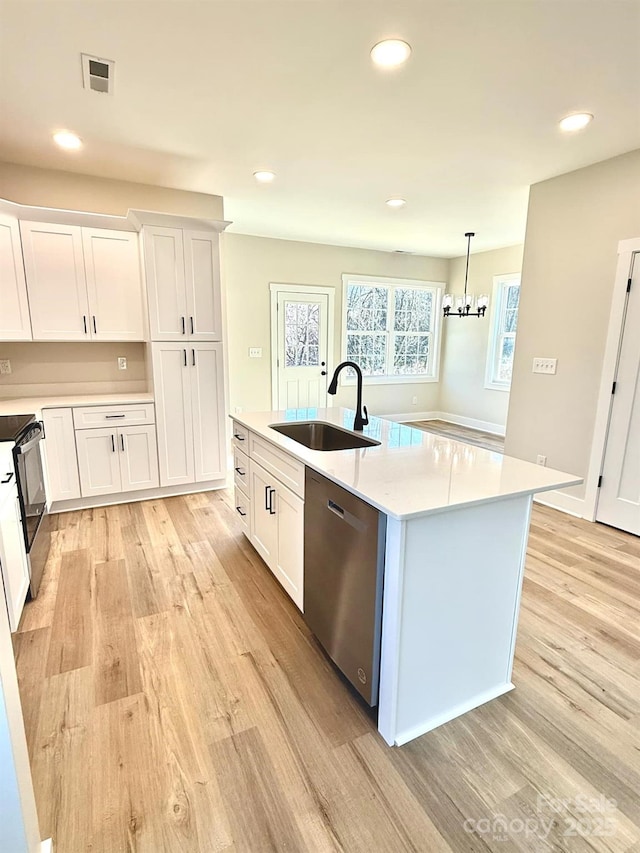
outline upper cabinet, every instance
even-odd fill
[[[32,339],[29,309],[18,223],[14,217],[0,214],[0,340],[8,340],[23,341]]]
[[[144,340],[143,303],[137,237],[135,233],[56,224],[21,221],[20,227],[33,334],[33,340],[81,341],[92,340]]]
[[[144,256],[149,305],[151,339],[159,341],[222,341],[219,248],[219,237],[217,232],[153,226],[144,226],[143,233]]]

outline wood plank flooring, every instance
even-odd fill
[[[440,420],[433,420],[410,422],[406,425],[439,435],[450,439],[467,443],[489,450],[504,453],[504,437],[490,433]]]
[[[516,690],[399,749],[389,749],[378,736],[373,716],[327,660],[298,613],[239,531],[229,493],[216,492],[58,515],[41,597],[26,606],[15,648],[42,834],[54,836],[56,853],[261,853],[267,851],[370,853],[461,851],[602,851],[622,853],[640,852],[640,540],[536,505],[533,516],[514,677]]]

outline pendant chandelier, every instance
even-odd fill
[[[480,317],[484,317],[489,303],[489,296],[485,294],[480,294],[477,298],[467,293],[468,276],[470,252],[470,244],[471,238],[475,236],[475,232],[466,232],[465,236],[468,242],[467,249],[464,288],[464,296],[455,297],[455,311],[453,310],[454,306],[454,297],[451,293],[445,295],[442,302],[444,315],[446,317],[452,316],[467,317],[471,316]]]

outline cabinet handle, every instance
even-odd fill
[[[121,451],[124,452],[125,452],[124,434],[120,433]]]
[[[245,437],[239,434],[235,433],[234,434],[234,438],[235,438],[239,441],[244,441],[245,439]]]
[[[105,415],[105,419],[119,419],[124,418],[127,416],[124,414],[116,414],[114,415]]]
[[[195,366],[196,364],[195,349],[192,349],[192,366]]]
[[[97,334],[97,330],[96,319],[95,315],[92,315],[93,325],[94,333]]]
[[[272,516],[273,515],[277,514],[273,506],[273,499],[275,495],[276,491],[274,488],[270,488],[269,501],[269,512]]]
[[[194,321],[193,316],[190,316],[190,323],[191,335],[195,334],[194,333]]]
[[[269,486],[265,486],[265,510],[269,511],[270,510],[270,506],[269,497],[270,488]]]
[[[186,333],[185,317],[183,316],[181,316],[181,320],[182,334],[185,335]]]
[[[184,365],[186,368],[187,364],[187,351],[188,350],[184,349],[183,350]]]
[[[14,472],[7,472],[7,478],[2,480],[1,479],[0,484],[8,484],[14,475]]]
[[[242,507],[238,506],[237,505],[236,509],[239,514],[243,517],[244,517],[248,514],[244,511],[243,511]]]
[[[115,438],[113,434],[111,435],[112,451],[114,454],[115,452]]]
[[[246,471],[243,470],[239,467],[235,467],[235,469],[234,469],[240,476],[244,476],[246,475]]]
[[[87,319],[86,315],[83,315],[83,322],[84,330],[84,334],[87,334]]]

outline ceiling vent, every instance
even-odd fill
[[[84,88],[92,91],[109,94],[113,94],[114,76],[114,61],[100,58],[81,53],[83,76],[83,84]]]

